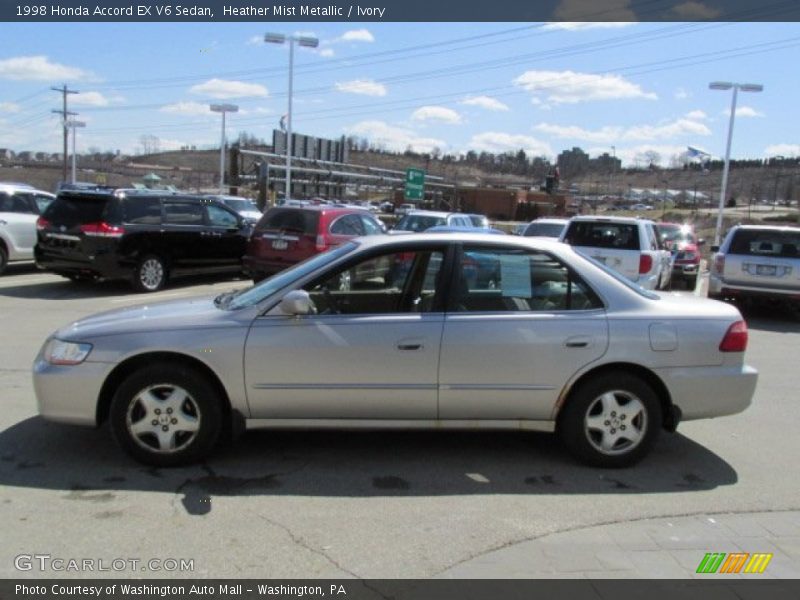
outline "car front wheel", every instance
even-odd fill
[[[120,446],[131,456],[142,463],[162,467],[176,466],[196,462],[207,456],[216,444],[221,432],[223,419],[222,402],[212,383],[200,372],[179,364],[166,364],[146,367],[135,372],[124,381],[112,399],[110,421],[113,434]]]
[[[649,384],[635,375],[624,372],[602,374],[581,384],[572,393],[559,418],[558,430],[561,438],[569,451],[579,460],[589,465],[610,468],[619,468],[633,465],[646,455],[654,442],[662,426],[662,413],[659,399]]]

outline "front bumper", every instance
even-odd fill
[[[115,365],[111,363],[89,362],[69,366],[51,365],[40,354],[34,363],[33,370],[33,383],[40,415],[48,420],[78,425],[97,426],[97,405],[102,385]]]
[[[683,421],[724,416],[740,413],[750,406],[755,391],[758,375],[755,369],[747,365],[733,366],[689,367],[657,369],[656,372],[668,388],[674,405],[680,409]]]

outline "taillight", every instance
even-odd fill
[[[37,219],[36,226],[37,231],[43,231],[51,226],[51,224],[48,220],[41,216]]]
[[[85,224],[80,227],[81,232],[88,236],[96,237],[119,238],[123,236],[125,232],[123,227],[111,225],[103,221],[99,222]]]
[[[725,258],[724,254],[717,254],[714,258],[714,268],[717,273],[722,274],[724,271]]]
[[[729,327],[719,346],[720,352],[745,352],[748,341],[748,329],[745,321],[741,320],[736,322]]]
[[[645,254],[640,255],[639,268],[639,274],[646,274],[651,270],[653,262],[652,256]]]
[[[328,249],[329,244],[327,239],[324,234],[320,234],[316,236],[315,247],[316,251],[323,252]]]

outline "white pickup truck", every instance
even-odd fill
[[[558,239],[575,247],[581,253],[592,258],[623,275],[646,289],[654,290],[667,289],[670,284],[672,269],[672,255],[662,244],[655,224],[650,220],[634,218],[616,217],[578,216],[572,218]]]
[[[34,188],[24,184],[14,184],[0,183],[0,275],[4,272],[9,262],[18,261],[33,260],[33,252],[37,236],[36,223],[39,216],[55,197],[54,195]]]

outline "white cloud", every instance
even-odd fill
[[[383,84],[367,79],[360,79],[347,82],[336,82],[335,89],[341,92],[348,93],[371,96],[385,96],[387,93],[387,89]]]
[[[683,100],[687,99],[692,96],[691,95],[690,93],[683,88],[678,88],[674,93],[674,98],[677,100]]]
[[[639,85],[633,83],[618,75],[600,75],[585,73],[577,73],[569,70],[565,71],[540,71],[532,70],[524,73],[515,79],[512,83],[532,93],[536,99],[539,94],[546,96],[547,102],[554,104],[572,104],[587,101],[633,98],[657,99],[657,94],[649,92],[644,92]]]
[[[594,0],[561,0],[555,10],[553,16],[555,21],[582,22],[590,18],[609,22],[634,21],[638,20],[635,14],[629,7],[632,0],[605,0],[601,5]]]
[[[333,49],[329,48],[323,48],[319,50],[319,55],[326,58],[333,57],[335,53]]]
[[[708,115],[704,111],[700,110],[693,110],[685,115],[686,118],[692,120],[704,120],[708,119]]]
[[[361,29],[351,30],[347,31],[335,40],[333,41],[342,42],[362,42],[371,43],[375,41],[373,34],[368,29]]]
[[[478,151],[484,151],[498,153],[513,151],[518,151],[521,147],[527,154],[537,156],[553,156],[554,154],[549,144],[531,136],[498,132],[484,132],[473,136],[469,143],[469,148]]]
[[[190,116],[210,116],[213,114],[210,110],[209,105],[196,102],[180,102],[164,106],[159,109],[160,112]]]
[[[264,40],[264,36],[262,35],[255,35],[250,37],[246,43],[248,45],[258,46],[265,43]]]
[[[85,106],[100,107],[107,106],[111,103],[107,98],[100,93],[95,91],[82,92],[78,94],[70,97],[70,104],[76,106]]]
[[[46,56],[24,56],[0,60],[0,79],[43,81],[71,81],[96,79],[93,74],[82,69],[51,62]]]
[[[589,22],[567,21],[565,22],[553,22],[543,25],[541,29],[549,30],[579,31],[593,29],[598,29],[621,28],[631,26],[635,24],[634,22],[617,21],[617,22],[610,21],[606,22]]]
[[[749,106],[738,106],[736,109],[736,118],[749,118],[764,117],[764,114]],[[723,110],[721,114],[727,117],[731,116],[730,115],[730,108]]]
[[[655,152],[659,154],[661,158],[660,163],[663,166],[669,165],[670,160],[673,156],[684,154],[687,150],[687,145],[670,145],[644,144],[631,147],[623,147],[617,146],[615,151],[616,157],[620,159],[623,165],[629,166],[633,166],[637,164],[641,167],[648,167],[641,160],[646,152]],[[604,152],[608,152],[608,148],[603,147],[601,148],[590,148],[588,151],[590,155],[599,155]]]
[[[776,144],[768,146],[764,151],[767,156],[776,156],[793,157],[800,156],[800,144],[788,144],[785,143],[781,144]]]
[[[451,124],[458,124],[462,122],[461,115],[456,111],[445,107],[437,106],[424,106],[415,110],[411,115],[411,119],[417,121],[436,121]]]
[[[594,130],[589,130],[574,125],[566,126],[544,123],[539,124],[533,129],[557,138],[578,140],[599,143],[611,144],[615,142],[656,140],[673,138],[683,136],[706,136],[711,134],[710,130],[704,123],[682,118],[675,121],[658,125],[642,125],[627,127],[607,126]]]
[[[10,102],[0,102],[0,112],[6,112],[15,113],[20,111],[20,107],[18,104]]]
[[[269,93],[267,88],[259,84],[248,83],[237,81],[223,80],[214,78],[201,84],[196,85],[190,88],[190,93],[205,95],[217,99],[225,99],[249,97],[267,97]]]
[[[372,143],[384,146],[387,150],[403,151],[410,147],[417,152],[430,152],[435,148],[444,149],[447,145],[445,141],[438,139],[419,136],[416,132],[409,129],[393,126],[381,121],[362,121],[351,127],[346,129],[346,133],[363,137],[369,139]]]
[[[482,95],[464,99],[460,103],[464,105],[472,106],[476,106],[492,111],[508,111],[509,107],[502,102],[489,96]]]
[[[681,4],[674,6],[670,12],[681,20],[691,21],[704,20],[709,20],[714,19],[721,14],[720,10],[708,6],[703,3],[690,0]]]

